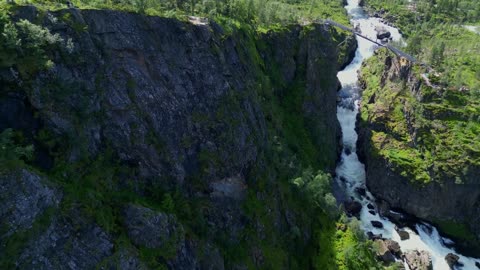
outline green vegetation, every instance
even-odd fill
[[[472,168],[480,166],[480,145],[479,141],[480,119],[480,35],[465,29],[462,25],[469,24],[475,25],[480,24],[480,7],[475,0],[454,0],[430,1],[418,0],[410,2],[406,1],[366,0],[367,5],[374,10],[383,10],[383,16],[392,21],[403,31],[408,45],[405,49],[421,62],[426,63],[427,68],[417,66],[413,67],[411,75],[424,82],[417,93],[412,92],[402,80],[383,82],[380,78],[385,75],[383,70],[387,53],[383,52],[369,61],[362,72],[367,88],[363,95],[365,100],[372,100],[371,104],[363,103],[362,119],[371,123],[379,123],[383,127],[372,134],[372,142],[376,149],[375,153],[386,157],[398,173],[418,182],[428,182],[432,180],[455,179],[455,183],[465,183],[466,179],[471,179]]]
[[[320,171],[315,175],[312,174],[312,170],[310,168],[303,172],[302,177],[299,177],[292,180],[292,184],[299,189],[302,195],[304,195],[311,205],[320,209],[324,211],[328,215],[334,218],[338,215],[338,211],[336,203],[336,200],[330,191],[331,184],[331,176]]]
[[[390,1],[386,0],[366,0],[368,6],[375,10],[384,10],[384,17],[394,22],[403,32],[408,44],[406,50],[411,53],[419,60],[432,67],[435,71],[430,73],[430,79],[450,89],[457,89],[464,87],[470,90],[472,95],[479,96],[480,86],[480,35],[466,29],[462,25],[480,25],[480,6],[476,0],[447,0],[437,1],[417,0],[410,2],[403,0]]]
[[[229,24],[235,23],[232,19],[239,21],[237,22],[247,23],[264,27],[274,25],[279,26],[287,24],[329,18],[348,24],[348,20],[341,0],[273,0],[269,1],[255,0],[169,0],[165,1],[145,0],[72,0],[73,6],[83,9],[111,9],[141,13],[149,15],[169,17],[174,17],[185,20],[187,15],[201,16],[211,18],[221,22],[223,21]],[[67,8],[66,4],[53,0],[29,0],[27,1],[22,1],[23,4],[30,3],[40,8],[53,10]]]
[[[21,132],[15,132],[11,129],[6,129],[0,133],[0,173],[5,173],[11,170],[19,167],[24,166],[24,162],[30,160],[33,156],[33,145],[24,145],[24,141],[25,141]]]
[[[333,247],[328,250],[321,249],[314,262],[315,269],[359,270],[368,269],[372,270],[383,269],[389,269],[382,266],[375,258],[375,249],[372,241],[366,240],[365,235],[360,227],[359,222],[356,218],[350,220],[343,214],[339,219],[337,223],[333,223],[321,228],[327,232],[322,232],[319,236],[321,240],[321,246],[329,243]]]
[[[476,0],[439,0],[435,1],[427,0],[390,0],[366,0],[365,3],[367,7],[379,11],[383,9],[386,13],[386,17],[394,20],[402,30],[409,33],[414,32],[415,26],[414,24],[430,21],[438,23],[470,23],[477,24],[480,19],[480,8]]]
[[[471,166],[480,166],[480,149],[479,136],[480,124],[479,111],[479,100],[471,93],[450,89],[432,88],[423,83],[418,95],[411,91],[409,86],[400,80],[381,83],[380,77],[385,76],[383,69],[387,57],[395,57],[383,49],[377,56],[368,60],[367,64],[362,70],[362,77],[367,86],[363,94],[364,100],[374,100],[374,102],[365,102],[362,106],[362,121],[374,124],[378,127],[372,133],[371,140],[374,154],[383,156],[392,164],[397,173],[417,182],[424,183],[434,180],[439,181],[446,178],[455,179],[456,183],[464,183],[470,172]],[[422,70],[414,67],[413,76],[421,77]],[[416,136],[412,134],[414,128]]]
[[[115,239],[115,250],[125,247],[133,249],[148,266],[163,269],[166,260],[175,255],[177,243],[170,243],[163,249],[150,249],[134,246],[129,240],[123,224],[122,209],[128,203],[135,203],[159,211],[174,214],[185,229],[186,237],[198,241],[200,246],[212,241],[221,250],[228,268],[240,262],[250,268],[271,269],[382,269],[373,258],[373,248],[370,242],[365,241],[354,222],[341,218],[330,189],[331,176],[323,172],[333,167],[334,161],[324,153],[333,151],[336,145],[328,144],[320,148],[308,129],[303,113],[303,104],[306,98],[304,70],[299,70],[294,82],[290,84],[284,82],[274,64],[271,70],[267,70],[258,50],[269,50],[261,37],[266,31],[273,30],[280,34],[289,30],[286,24],[328,17],[347,24],[347,19],[340,0],[323,1],[283,0],[262,2],[258,0],[214,1],[72,1],[79,8],[108,8],[185,19],[185,15],[207,16],[220,22],[226,29],[226,37],[235,35],[240,52],[241,61],[254,65],[257,76],[255,86],[245,95],[260,102],[266,115],[268,141],[249,174],[248,193],[243,209],[248,222],[240,233],[238,242],[232,242],[228,233],[212,229],[211,222],[206,220],[206,213],[213,208],[208,197],[196,197],[178,187],[167,188],[164,179],[142,179],[136,169],[120,162],[108,144],[99,156],[90,156],[81,122],[98,120],[82,111],[71,112],[77,134],[59,136],[45,128],[36,131],[33,138],[23,139],[20,131],[5,130],[0,136],[2,170],[26,167],[39,173],[61,187],[63,194],[60,210],[50,211],[31,229],[11,237],[7,242],[8,250],[2,258],[2,267],[11,268],[26,242],[44,231],[49,223],[52,212],[56,217],[79,218],[96,223]],[[0,26],[3,34],[0,38],[0,68],[18,70],[18,79],[24,84],[13,83],[5,90],[30,92],[29,83],[36,73],[53,68],[52,55],[56,49],[69,53],[73,52],[73,43],[32,22],[22,21],[13,24],[8,16],[19,6],[1,3]],[[192,120],[207,128],[218,122],[234,126],[237,120],[230,117],[229,110],[242,111],[240,105],[244,96],[231,95],[225,101],[228,107],[220,107],[214,117],[193,111]],[[192,184],[191,190],[206,190],[203,174],[211,168],[222,167],[225,162],[216,151],[202,150],[198,156],[201,169],[198,175],[189,176],[185,181]],[[78,89],[79,85],[72,85],[52,80],[48,100],[59,103]],[[47,152],[54,161],[52,169],[41,169],[29,158],[33,156],[33,143]],[[278,228],[278,214],[292,213],[295,218],[289,229]],[[66,8],[56,1],[32,1],[41,10]],[[78,33],[87,30],[86,26],[76,23],[67,12],[61,19]],[[253,247],[262,252],[264,263],[258,267],[252,258]],[[165,152],[159,139],[152,133],[147,136],[150,143],[156,145],[159,153]],[[334,32],[331,46],[335,46],[345,39],[345,35]],[[126,83],[126,89],[133,91],[138,86],[131,77]],[[188,148],[195,142],[186,136],[182,141],[182,147]],[[233,132],[228,130],[221,134],[221,140],[228,142]],[[72,160],[69,154],[73,144],[78,148],[78,155]],[[259,142],[258,134],[252,134],[249,140]],[[314,27],[306,27],[302,35],[307,35]],[[79,209],[74,213],[79,216],[72,217],[72,209]],[[284,92],[281,96],[273,90]],[[73,61],[68,56],[64,61]],[[326,87],[332,82],[324,82]]]
[[[0,68],[5,68],[15,66],[22,77],[26,78],[38,71],[52,68],[54,64],[46,55],[46,51],[56,49],[63,41],[58,34],[51,34],[49,30],[25,20],[21,20],[15,23],[11,21],[4,6],[0,6],[0,36]]]
[[[464,241],[473,241],[474,237],[473,234],[468,228],[465,224],[462,224],[451,221],[438,221],[434,223],[436,223],[442,232],[457,239],[461,239]]]

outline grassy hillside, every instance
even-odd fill
[[[346,12],[343,7],[342,0],[273,0],[269,1],[255,0],[167,0],[163,1],[149,0],[71,0],[72,4],[76,7],[80,8],[107,9],[113,9],[143,13],[149,15],[153,15],[179,18],[184,19],[186,15],[191,15],[208,17],[219,20],[220,16],[226,19],[233,19],[261,26],[276,24],[281,25],[288,23],[312,20],[322,18],[333,18],[339,22],[348,23]],[[31,3],[37,6],[52,9],[57,9],[66,8],[65,2],[52,0],[33,0],[29,1],[22,1],[21,4]]]

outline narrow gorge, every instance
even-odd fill
[[[214,22],[194,24],[177,20],[110,10],[64,9],[52,12],[26,6],[13,9],[8,20],[15,22],[20,40],[16,46],[2,45],[16,65],[1,70],[0,122],[2,127],[3,157],[0,215],[2,221],[0,263],[2,269],[92,269],[98,267],[125,269],[241,269],[256,267],[272,269],[310,268],[317,252],[328,254],[328,249],[318,245],[318,228],[334,226],[332,220],[298,196],[288,180],[298,176],[309,166],[333,173],[339,151],[340,127],[335,117],[338,82],[335,72],[347,62],[355,47],[354,38],[319,24],[306,26],[292,25],[283,30],[259,34],[248,26],[220,26]],[[5,30],[13,25],[4,21]]]
[[[355,31],[376,41],[381,30],[388,37],[382,40],[417,57],[424,51],[416,47],[407,16],[381,0],[206,0],[202,1],[96,0],[49,1],[50,0],[0,2],[0,269],[115,269],[244,270],[248,269],[387,270],[480,270],[480,143],[480,112],[475,91],[477,74],[473,68],[463,77],[455,73],[454,78],[471,84],[452,87],[443,80],[441,45],[432,54],[436,69],[421,62],[413,63],[338,26],[350,24]],[[415,14],[421,14],[412,3],[425,0],[397,1]],[[476,63],[462,56],[453,66]]]
[[[407,83],[407,91],[417,94],[422,83],[411,75],[412,64],[386,50],[374,51],[378,46],[369,41],[359,37],[356,56],[352,63],[338,74],[342,87],[339,93],[340,102],[336,112],[343,131],[343,150],[337,170],[336,188],[347,192],[338,192],[340,200],[344,200],[347,210],[360,201],[362,207],[358,214],[364,230],[371,234],[371,238],[383,238],[395,240],[404,254],[406,267],[412,268],[420,267],[408,259],[412,252],[426,250],[431,257],[433,269],[450,269],[446,259],[447,255],[457,253],[453,248],[451,239],[441,237],[435,227],[415,218],[422,218],[430,221],[442,218],[450,220],[458,217],[468,222],[473,226],[477,226],[479,198],[476,193],[479,189],[474,180],[468,180],[465,185],[451,184],[442,187],[437,183],[429,183],[425,188],[409,179],[412,175],[399,176],[391,166],[391,161],[381,156],[378,152],[384,151],[385,145],[375,145],[376,139],[374,133],[385,130],[381,125],[387,125],[381,112],[376,111],[370,106],[377,98],[385,106],[395,105],[384,102],[396,102],[395,99],[385,99],[382,95],[395,95],[402,86],[393,87],[394,84]],[[352,18],[352,23],[362,34],[372,38],[376,36],[375,28],[382,26],[392,34],[393,41],[401,42],[401,36],[397,29],[387,25],[379,18],[369,17],[356,0],[351,0],[346,7]],[[476,269],[477,260],[460,255],[456,269]],[[370,75],[383,80],[371,86],[364,73],[374,68],[376,73]],[[375,65],[372,62],[361,63],[375,54],[374,61],[385,61]],[[465,251],[471,256],[478,255],[472,245]],[[468,246],[468,243],[459,242],[457,247]],[[359,155],[366,164],[366,169],[359,159]],[[474,172],[470,172],[471,178],[479,175]],[[402,109],[402,113],[409,115],[408,111]],[[361,137],[356,134],[358,129]],[[356,126],[358,120],[361,126]],[[397,260],[401,257],[396,254]],[[357,156],[357,144],[359,152]],[[357,75],[361,80],[360,84]]]

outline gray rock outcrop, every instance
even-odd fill
[[[48,209],[58,206],[61,196],[60,192],[56,189],[46,184],[46,180],[34,173],[24,169],[10,172],[4,175],[0,175],[0,220],[2,228],[6,228],[0,236],[0,240],[7,238],[18,231],[30,229],[37,218],[43,214]]]
[[[26,243],[26,247],[17,260],[17,264],[20,269],[46,269],[93,269],[105,259],[113,254],[113,247],[112,238],[96,225],[89,223],[78,216],[78,219],[53,218],[53,220],[46,230]]]
[[[431,256],[427,251],[423,251],[413,250],[415,251],[411,251],[405,252],[404,256],[407,263],[411,270],[433,270],[433,268]]]
[[[445,260],[450,268],[451,269],[453,269],[455,265],[457,265],[459,260],[459,256],[455,254],[451,253],[449,253],[445,256]]]
[[[176,247],[185,241],[184,236],[184,230],[181,224],[177,220],[174,215],[157,212],[145,207],[133,205],[128,205],[124,211],[124,221],[129,237],[134,245],[150,248],[157,248]]]
[[[140,248],[144,247],[152,249],[158,249],[162,250],[168,254],[167,266],[171,269],[209,269],[220,270],[224,269],[224,262],[222,257],[217,248],[210,246],[207,250],[207,254],[203,254],[200,258],[196,252],[195,242],[185,239],[185,232],[182,225],[179,223],[174,215],[160,212],[141,206],[131,204],[125,207],[124,214],[124,222],[130,239],[133,244]]]

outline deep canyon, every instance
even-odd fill
[[[478,167],[468,166],[461,184],[451,175],[437,175],[429,168],[429,176],[440,178],[422,185],[415,183],[379,150],[374,134],[388,131],[380,111],[371,109],[400,84],[420,102],[429,98],[422,94],[423,82],[413,75],[413,65],[383,50],[374,53],[375,45],[324,23],[293,24],[268,31],[257,31],[248,25],[181,20],[105,9],[61,9],[50,12],[31,5],[11,8],[8,18],[1,18],[3,30],[0,72],[0,126],[2,151],[0,173],[0,269],[338,269],[339,240],[352,231],[334,216],[324,209],[328,192],[313,190],[313,195],[292,185],[292,179],[317,179],[319,175],[331,175],[339,207],[353,199],[363,205],[358,214],[362,234],[369,232],[397,241],[404,252],[415,249],[429,251],[435,270],[449,269],[444,257],[449,253],[457,253],[463,266],[457,264],[455,269],[474,269],[480,265],[478,250],[480,235],[480,188],[476,179],[480,173]],[[375,36],[374,26],[382,23],[380,18],[370,18],[356,0],[348,0],[345,7],[354,24],[365,34]],[[437,229],[436,224],[446,220],[465,225],[475,238],[465,242]],[[405,99],[399,105],[414,146],[423,143],[415,139],[420,132],[414,124],[416,110]],[[409,240],[401,241],[397,227],[403,227],[411,235]],[[397,28],[386,26],[392,32],[394,40],[400,42],[401,36]],[[381,221],[383,228],[372,226],[372,221]],[[9,33],[19,40],[8,43]],[[344,269],[362,269],[346,265]]]

